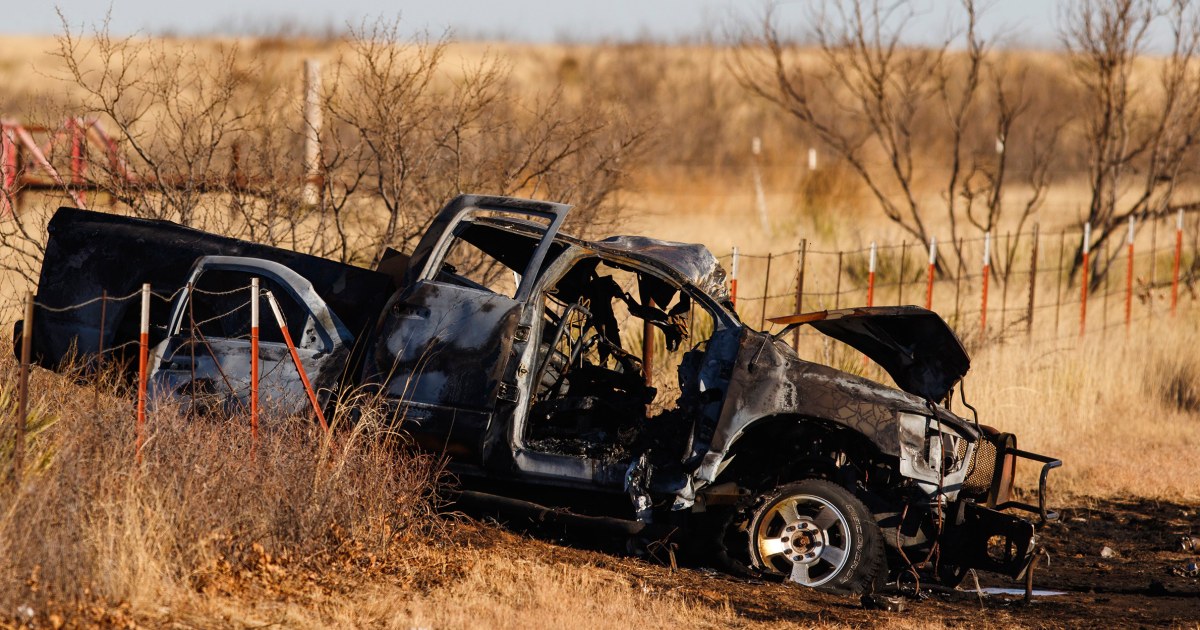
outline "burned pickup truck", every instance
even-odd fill
[[[955,585],[970,567],[1018,577],[1031,568],[1038,525],[1056,517],[1046,506],[1046,478],[1059,461],[1017,449],[1016,437],[951,412],[953,390],[969,370],[969,356],[938,314],[913,306],[845,309],[780,317],[778,334],[756,331],[741,322],[729,299],[724,270],[705,247],[625,235],[589,242],[559,232],[570,206],[501,197],[459,196],[438,213],[410,256],[389,250],[374,271],[174,225],[65,208],[51,220],[37,298],[45,307],[35,318],[32,349],[40,364],[54,370],[67,358],[119,362],[138,335],[139,309],[128,297],[147,281],[162,298],[151,301],[151,397],[232,406],[247,398],[250,359],[245,289],[252,277],[279,299],[284,320],[298,331],[298,360],[327,406],[349,389],[374,391],[419,447],[445,454],[464,486],[476,496],[509,497],[621,523],[644,537],[671,531],[730,568],[839,593],[864,593],[909,575]],[[875,360],[895,382],[895,388],[804,359],[782,339],[795,326],[809,326]],[[260,355],[261,389],[274,414],[304,412],[307,403],[278,330],[263,324]],[[1019,459],[1040,465],[1040,486],[1030,503],[1014,499],[1014,476]],[[658,365],[672,366],[653,381],[633,351],[644,339],[663,339]]]

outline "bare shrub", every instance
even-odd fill
[[[489,55],[476,65],[453,70],[445,68],[448,40],[423,38],[408,43],[399,33],[399,22],[380,20],[353,30],[348,52],[337,60],[324,102],[333,122],[325,136],[326,203],[345,242],[342,259],[371,250],[376,257],[384,245],[412,242],[424,231],[430,217],[428,210],[463,192],[529,196],[576,204],[570,226],[586,235],[603,233],[613,226],[620,213],[617,195],[646,134],[645,128],[603,105],[565,100],[560,87],[538,94],[512,82],[505,62]],[[368,192],[371,203],[383,206],[382,222],[354,238],[349,227],[356,193]],[[361,212],[356,220],[369,221]]]
[[[765,99],[813,134],[857,175],[887,219],[926,244],[934,216],[945,213],[955,249],[963,223],[981,232],[994,230],[1005,214],[1018,230],[1041,206],[1051,181],[1048,166],[1061,124],[1046,116],[1047,110],[1031,109],[1026,70],[1011,71],[1008,58],[994,54],[993,45],[979,31],[977,2],[964,0],[960,6],[966,21],[963,52],[952,50],[952,37],[933,47],[911,46],[904,41],[912,9],[871,0],[848,0],[825,4],[808,15],[815,58],[805,58],[806,51],[780,29],[773,12],[767,12],[758,31],[745,34],[733,58],[732,71],[748,92]],[[1005,202],[1019,183],[1028,190],[1013,214]],[[1009,167],[1014,160],[1026,166],[1019,182]],[[923,187],[938,191],[933,201],[922,194]],[[1003,273],[1012,255],[995,265]],[[1028,144],[1009,144],[1019,136]]]
[[[277,66],[280,58],[234,44],[113,36],[105,23],[87,37],[71,31],[65,22],[54,54],[73,99],[62,106],[72,116],[94,117],[110,132],[115,152],[92,151],[84,176],[97,197],[112,201],[112,210],[140,217],[172,220],[192,227],[361,264],[374,263],[385,247],[410,248],[438,207],[458,193],[520,195],[575,204],[571,229],[588,235],[608,231],[621,218],[619,193],[639,155],[646,135],[645,126],[625,113],[587,100],[567,101],[556,86],[531,88],[512,82],[507,64],[491,56],[474,67],[452,68],[445,59],[449,38],[405,40],[396,21],[381,20],[363,25],[339,44],[322,99],[328,123],[320,134],[323,189],[317,204],[306,203],[302,193],[305,170],[301,158],[305,132],[297,85],[284,79],[298,71]],[[3,268],[33,280],[42,254],[46,212],[26,212],[0,228],[0,246],[17,254],[0,262]]]

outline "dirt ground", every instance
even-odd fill
[[[1200,563],[1200,506],[1140,500],[1130,501],[1090,500],[1062,510],[1062,521],[1046,525],[1041,536],[1050,560],[1043,559],[1035,575],[1035,589],[1062,594],[1035,597],[1030,605],[1017,595],[978,595],[969,576],[958,592],[904,596],[903,612],[868,611],[858,599],[823,595],[782,584],[747,581],[705,569],[685,568],[674,570],[646,560],[578,549],[563,545],[550,545],[556,561],[587,564],[620,572],[645,589],[675,591],[690,598],[732,608],[740,616],[753,621],[878,626],[923,624],[952,626],[1068,628],[1089,627],[1200,627],[1200,578],[1179,574],[1190,562]],[[1025,586],[994,575],[980,574],[981,586],[1021,589]],[[1197,539],[1193,549],[1186,550],[1180,540],[1189,535]]]

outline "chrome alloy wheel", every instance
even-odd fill
[[[758,522],[754,535],[758,554],[764,568],[790,577],[792,581],[807,587],[817,587],[836,577],[846,564],[852,544],[851,531],[846,516],[832,504],[823,498],[807,494],[785,496],[768,509]]]

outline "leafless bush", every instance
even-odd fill
[[[431,215],[427,212],[455,194],[468,192],[539,197],[576,204],[570,223],[577,232],[595,234],[608,230],[619,216],[618,193],[645,137],[645,129],[609,108],[588,101],[569,103],[558,88],[544,94],[521,94],[527,88],[511,83],[506,65],[494,56],[456,71],[444,68],[448,39],[403,41],[397,22],[376,21],[353,31],[349,52],[338,59],[324,103],[334,123],[325,135],[325,201],[343,242],[342,259],[367,250],[378,256],[384,245],[411,242],[423,232]],[[385,210],[382,223],[354,236],[349,226],[356,220],[349,212],[364,191]]]
[[[63,104],[64,114],[96,117],[112,136],[115,152],[91,151],[85,174],[86,184],[117,211],[140,217],[172,220],[188,226],[368,265],[388,246],[404,249],[420,234],[437,207],[459,192],[524,195],[576,204],[572,228],[589,234],[609,229],[620,216],[619,192],[642,147],[646,127],[621,112],[583,100],[568,102],[557,87],[515,85],[504,62],[492,57],[473,67],[451,68],[445,59],[449,39],[403,39],[396,21],[369,22],[333,46],[337,54],[322,98],[329,123],[321,132],[324,185],[318,203],[307,203],[302,194],[305,124],[301,115],[299,87],[289,80],[300,68],[278,68],[278,58],[228,43],[113,36],[105,23],[87,36],[71,31],[65,20],[55,54],[74,100]],[[0,264],[32,280],[41,259],[46,213],[28,211],[0,229],[0,247],[16,252]]]
[[[1043,202],[1050,180],[1049,166],[1061,123],[1041,116],[1046,111],[1031,109],[1026,70],[1013,71],[980,32],[977,2],[965,0],[960,5],[966,20],[963,52],[952,50],[952,37],[933,47],[910,46],[903,40],[911,13],[905,7],[872,0],[848,0],[823,5],[810,16],[813,59],[781,30],[773,13],[767,12],[759,31],[746,34],[733,59],[732,70],[744,88],[772,103],[813,134],[859,177],[887,218],[925,244],[930,240],[929,224],[937,213],[946,213],[954,243],[964,222],[981,232],[993,230],[1011,205],[1005,201],[1016,187],[1010,165],[1015,159],[1023,162],[1022,184],[1028,192],[1010,220],[1019,229]],[[941,203],[922,194],[932,180]],[[1019,135],[1026,143],[1009,143]]]

